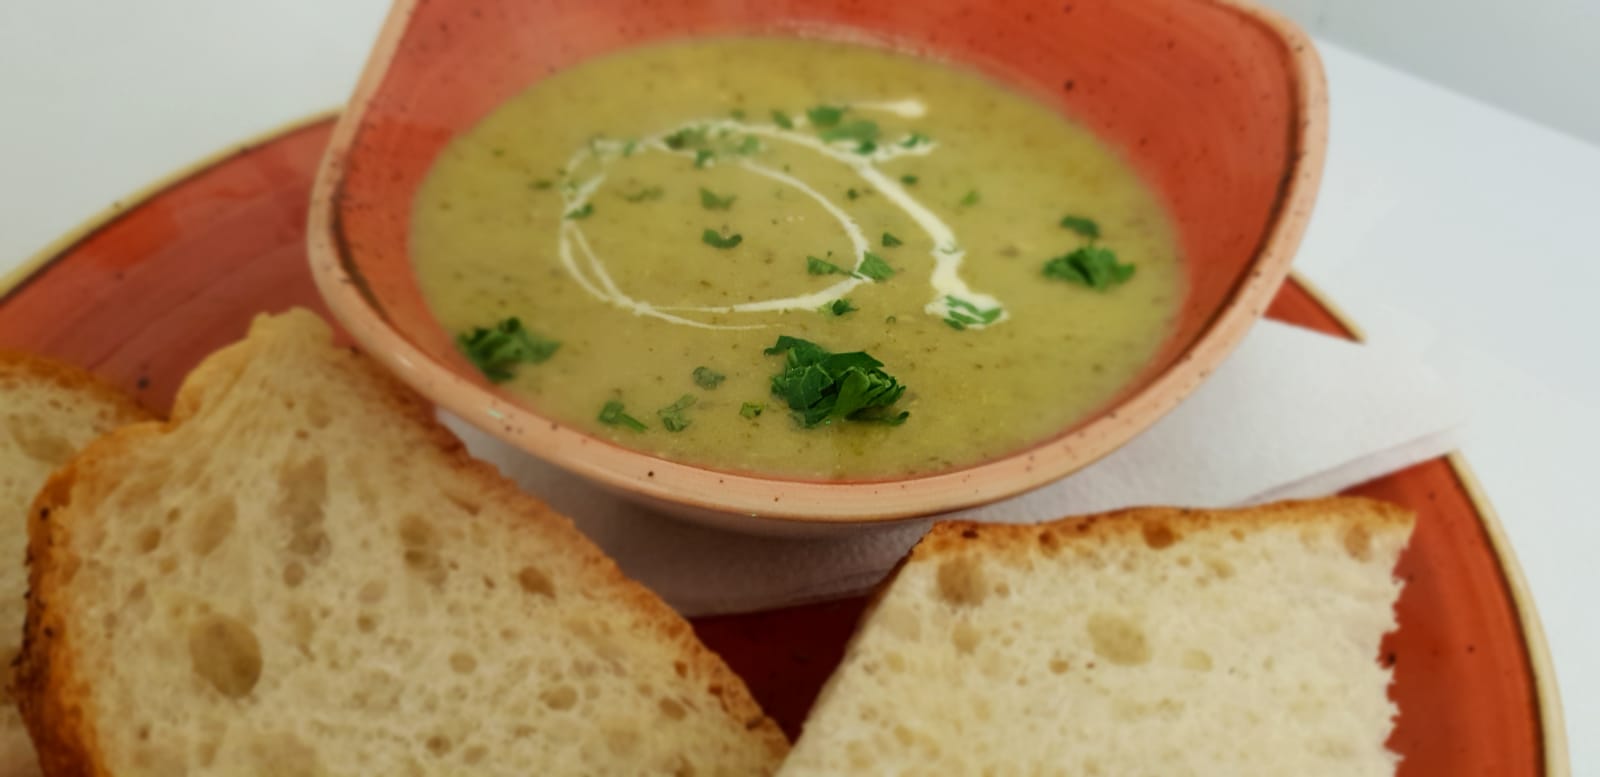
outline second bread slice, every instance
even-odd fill
[[[133,426],[93,445],[45,486],[31,518],[32,596],[21,672],[23,709],[48,775],[473,775],[583,774],[750,775],[770,773],[787,746],[739,681],[658,598],[629,580],[569,523],[468,457],[421,403],[360,355],[331,347],[328,327],[308,313],[259,318],[247,339],[210,357],[184,382],[170,424]]]

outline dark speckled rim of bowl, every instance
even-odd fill
[[[409,274],[409,257],[400,252],[371,257],[352,244],[348,219],[372,205],[354,201],[347,179],[354,159],[369,151],[357,142],[367,125],[369,111],[388,84],[391,68],[407,55],[401,44],[420,15],[444,13],[437,0],[398,0],[382,30],[348,110],[341,117],[313,190],[307,239],[314,279],[327,304],[356,339],[401,379],[444,408],[517,447],[588,479],[691,516],[715,516],[715,524],[758,532],[784,531],[780,523],[867,524],[941,513],[1003,499],[1055,481],[1116,449],[1182,402],[1239,343],[1283,282],[1310,215],[1321,173],[1327,134],[1327,96],[1319,59],[1305,33],[1275,14],[1231,0],[1164,0],[1149,5],[1082,2],[1074,31],[1093,18],[1129,13],[1121,9],[1132,5],[1147,38],[1152,25],[1170,24],[1167,51],[1206,20],[1230,34],[1264,37],[1272,42],[1267,63],[1276,70],[1268,85],[1283,81],[1276,121],[1288,130],[1274,182],[1266,203],[1264,227],[1253,234],[1247,259],[1216,295],[1217,304],[1182,313],[1193,336],[1170,344],[1169,353],[1112,404],[1057,437],[998,460],[939,474],[896,480],[852,482],[803,481],[713,470],[679,463],[622,447],[538,415],[485,383],[447,348],[418,346],[441,335],[429,317],[402,318],[374,292],[373,269]],[[1075,115],[1096,129],[1118,106],[1102,97]],[[993,9],[1033,7],[1006,0],[982,6],[933,3],[982,20]],[[813,33],[818,25],[788,21],[773,28]],[[1170,166],[1140,172],[1159,179],[1182,176]],[[447,12],[464,18],[479,7],[464,4]],[[1241,165],[1259,149],[1232,150]],[[1191,267],[1191,283],[1213,280]],[[841,14],[859,13],[854,4],[842,0]],[[1075,81],[1063,84],[1070,109]],[[1005,64],[979,67],[1004,76]],[[1247,67],[1235,61],[1217,67]],[[409,205],[410,189],[399,199]]]

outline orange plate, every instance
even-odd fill
[[[302,305],[326,313],[308,275],[304,232],[311,179],[333,124],[321,117],[192,168],[59,242],[0,290],[0,347],[22,348],[86,366],[137,396],[150,409],[164,412],[185,372],[213,349],[240,337],[254,314]],[[1527,777],[1568,773],[1563,730],[1546,648],[1524,584],[1496,521],[1460,460],[1439,458],[1352,490],[1408,506],[1421,514],[1414,538],[1398,569],[1408,583],[1398,605],[1400,629],[1383,643],[1383,660],[1395,665],[1394,695],[1402,712],[1390,745],[1403,755],[1400,775]],[[697,619],[696,630],[743,676],[770,713],[793,735],[820,685],[838,659],[864,600],[858,599],[747,615]],[[1354,333],[1299,280],[1286,284],[1268,313],[1274,318],[1349,338]]]

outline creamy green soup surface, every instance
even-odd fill
[[[787,38],[717,38],[658,44],[589,61],[540,81],[447,144],[416,196],[410,247],[423,294],[436,317],[487,375],[544,415],[626,446],[697,466],[798,478],[871,479],[944,471],[1000,457],[1057,434],[1107,401],[1153,358],[1184,292],[1174,234],[1155,198],[1113,152],[1056,112],[975,73],[942,63],[858,45]]]

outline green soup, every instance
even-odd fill
[[[632,448],[715,468],[797,477],[868,479],[941,471],[1003,456],[1058,433],[1110,399],[1154,356],[1181,299],[1181,274],[1172,230],[1157,202],[1127,166],[1085,129],[981,76],[939,63],[861,46],[793,39],[701,39],[640,48],[581,64],[542,80],[448,143],[415,199],[411,247],[422,290],[434,314],[485,372],[542,414]]]

